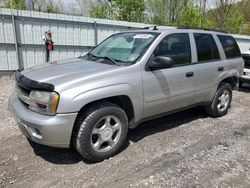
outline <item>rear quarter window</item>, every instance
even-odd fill
[[[227,59],[230,58],[240,57],[241,55],[240,50],[235,40],[232,36],[218,35],[217,35],[221,43],[225,53]]]

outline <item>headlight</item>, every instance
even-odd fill
[[[29,100],[30,98],[31,102],[29,105],[29,109],[40,113],[50,115],[54,115],[56,112],[59,100],[59,94],[55,92],[37,91],[31,91],[29,95]]]

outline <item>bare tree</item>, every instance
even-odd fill
[[[175,24],[177,23],[183,9],[185,7],[192,4],[194,0],[146,0],[147,9],[146,10],[146,14],[149,18],[149,21],[156,24]]]
[[[54,12],[58,12],[62,11],[62,7],[63,8],[61,1],[60,3],[60,0],[30,0],[26,3],[28,3],[30,9],[33,10],[37,11]]]
[[[217,28],[221,28],[221,29],[225,28],[225,24],[227,19],[234,10],[234,9],[238,9],[237,10],[243,7],[246,2],[245,0],[240,1],[238,0],[213,0],[213,3],[215,7],[212,11],[209,12],[212,14],[212,19],[214,19],[215,23]]]
[[[203,15],[205,15],[207,11],[207,8],[208,0],[195,0],[193,1],[197,8],[201,11]]]
[[[102,3],[106,2],[102,0],[76,0],[80,8],[80,14],[86,16],[88,16],[91,8],[94,6],[95,6],[101,3]]]

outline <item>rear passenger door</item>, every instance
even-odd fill
[[[197,78],[197,85],[195,101],[196,103],[203,102],[207,101],[208,102],[212,100],[214,96],[216,88],[217,88],[218,84],[218,77],[219,75],[224,73],[228,68],[227,62],[221,58],[222,49],[218,39],[215,34],[201,33],[194,33],[193,36],[194,41],[196,48],[197,62],[195,68],[195,70]]]

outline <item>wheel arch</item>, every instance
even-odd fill
[[[236,76],[233,76],[225,78],[219,83],[218,88],[220,87],[221,83],[227,83],[231,85],[232,89],[236,89],[237,88],[237,84],[238,80]]]
[[[119,96],[114,96],[100,99],[90,102],[86,104],[79,110],[78,115],[82,114],[89,108],[93,105],[98,103],[109,102],[115,104],[124,110],[128,118],[129,122],[135,117],[134,111],[134,107],[131,98],[126,95],[117,95]]]
[[[132,101],[127,95],[117,95],[119,96],[114,96],[100,99],[90,102],[84,105],[79,111],[75,119],[74,125],[72,130],[71,137],[70,145],[72,145],[73,141],[73,133],[76,131],[73,131],[77,128],[76,126],[76,122],[77,122],[79,117],[84,114],[87,110],[88,109],[92,106],[99,103],[100,104],[102,103],[109,102],[118,106],[124,110],[128,118],[129,126],[134,122],[135,115],[134,108]]]

